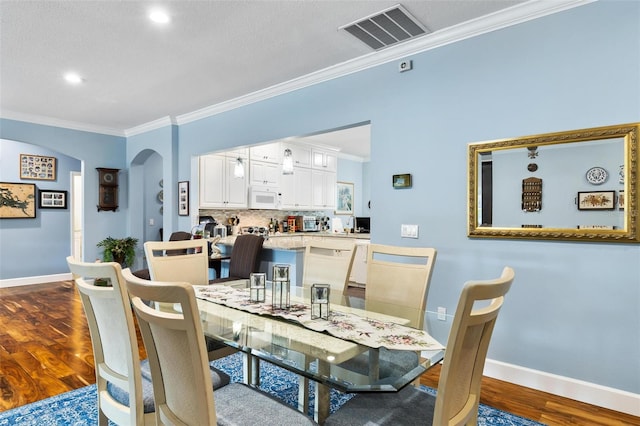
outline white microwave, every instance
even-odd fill
[[[249,209],[279,209],[280,205],[281,195],[278,188],[272,187],[251,186],[249,189]]]

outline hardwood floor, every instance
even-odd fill
[[[95,383],[91,342],[81,302],[71,281],[0,289],[0,393],[0,412],[85,386]],[[483,378],[481,402],[490,406],[549,425],[640,425],[640,418],[586,404],[493,379]],[[421,383],[436,388],[439,376],[440,367],[435,367],[422,376]],[[140,336],[141,357],[145,356]],[[354,296],[362,293],[353,288]]]

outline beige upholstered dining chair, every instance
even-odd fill
[[[346,291],[356,251],[355,241],[351,239],[330,238],[325,240],[311,240],[306,244],[303,265],[303,277],[302,282],[304,286],[310,286],[316,283],[330,284],[332,290],[336,290],[342,293]]]
[[[384,425],[414,425],[418,424],[453,425],[477,424],[477,420],[482,374],[491,337],[501,307],[514,279],[514,271],[506,266],[498,279],[483,281],[470,281],[465,284],[459,299],[447,344],[436,397],[412,386],[408,386],[396,393],[358,394],[327,419],[326,426]],[[474,302],[483,301],[484,305],[474,307]],[[485,301],[490,301],[487,307]]]
[[[193,287],[187,282],[159,282],[142,280],[125,270],[124,275],[148,355],[156,401],[156,417],[159,425],[204,425],[227,424],[250,425],[315,425],[313,421],[301,413],[255,388],[239,383],[233,383],[213,391],[208,373],[207,356],[202,336],[203,332]],[[150,301],[180,306],[178,312],[170,313],[156,310],[143,302]]]
[[[155,424],[153,392],[151,382],[142,377],[138,346],[133,317],[124,280],[121,273],[121,266],[117,263],[88,263],[77,261],[70,255],[66,260],[79,293],[87,319],[93,348],[97,390],[97,403],[99,415],[99,424],[106,426],[109,420],[120,425],[132,425]],[[94,286],[95,279],[109,279],[111,286]]]
[[[399,317],[406,318],[411,322],[407,325],[423,330],[428,290],[436,257],[436,252],[435,248],[411,247],[405,247],[375,244],[370,244],[368,249],[367,262],[367,278],[365,296],[365,309]]]
[[[193,285],[209,285],[208,243],[206,239],[194,239],[192,240],[168,241],[148,241],[144,243],[145,254],[149,267],[151,280],[160,281],[186,281]]]
[[[151,280],[169,282],[187,282],[193,285],[209,285],[208,243],[206,239],[195,239],[191,240],[162,242],[150,241],[143,243],[150,271]],[[234,349],[207,338],[206,343],[210,360],[218,359],[236,352]],[[172,306],[164,306],[165,309],[172,310]]]

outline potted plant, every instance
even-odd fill
[[[116,239],[109,236],[96,245],[103,248],[103,262],[112,262],[114,261],[122,265],[122,267],[129,267],[133,265],[135,258],[135,251],[138,239],[130,237],[120,239]]]

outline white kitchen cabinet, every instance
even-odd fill
[[[299,144],[291,143],[287,143],[282,146],[284,153],[284,149],[289,149],[292,151],[293,163],[294,167],[298,167],[311,168],[312,164],[312,150],[310,146]]]
[[[311,184],[312,200],[312,208],[324,210],[335,209],[336,201],[336,173],[332,172],[326,172],[322,170],[312,170],[312,180]]]
[[[282,174],[282,166],[278,164],[260,161],[250,160],[250,185],[278,187],[280,183],[280,177]]]
[[[323,170],[330,172],[337,172],[337,157],[336,153],[330,151],[322,150],[314,148],[312,151],[312,168],[316,169]]]
[[[283,149],[280,143],[277,142],[268,144],[251,147],[249,153],[250,161],[256,161],[272,163],[277,164],[281,164],[282,158]]]
[[[312,176],[311,169],[294,167],[294,173],[289,175],[282,175],[280,179],[281,199],[281,209],[286,210],[308,210],[312,208]]]
[[[240,156],[238,152],[228,153],[232,155],[221,154],[205,155],[200,157],[199,184],[199,204],[201,208],[248,208],[247,171],[245,168],[245,176],[241,178],[234,177],[234,170],[237,158]]]

